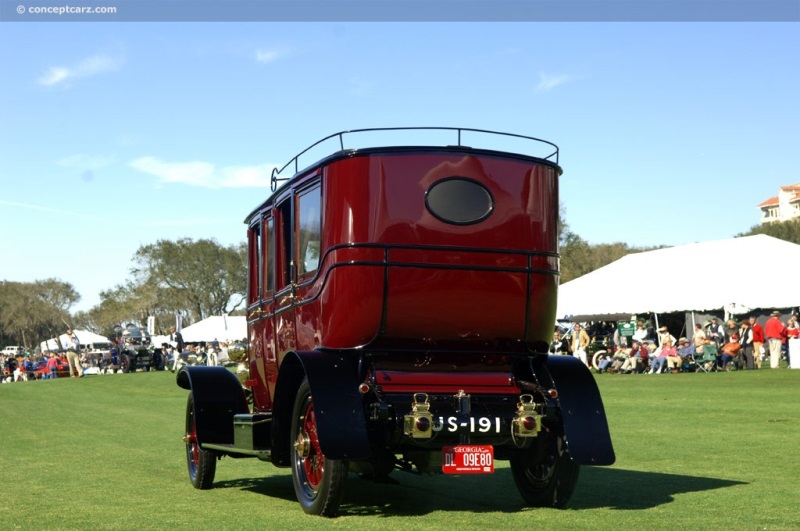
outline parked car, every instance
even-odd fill
[[[6,346],[0,351],[0,355],[16,357],[24,354],[24,348],[21,346]]]
[[[119,366],[123,373],[136,372],[137,368],[148,372],[151,368],[155,370],[162,370],[164,367],[163,357],[160,350],[153,347],[150,336],[146,329],[130,326],[122,332],[122,342],[118,354]]]
[[[509,460],[510,475],[526,505],[546,507],[565,507],[577,484],[581,465],[611,465],[616,459],[599,390],[590,370],[577,357],[548,355],[557,304],[558,276],[558,147],[531,137],[445,127],[443,144],[425,145],[432,128],[416,130],[420,143],[374,147],[386,130],[373,130],[361,149],[344,147],[346,131],[328,137],[339,150],[309,166],[297,156],[284,167],[298,172],[292,176],[272,172],[272,194],[246,217],[248,249],[247,315],[249,348],[241,353],[249,375],[243,383],[229,368],[186,364],[177,374],[177,384],[188,391],[184,439],[189,479],[196,489],[211,489],[220,457],[253,458],[291,469],[294,491],[304,513],[329,517],[337,514],[350,470],[379,483],[395,470],[434,474],[493,474],[496,460]],[[531,153],[496,151],[490,146],[518,139],[532,143]],[[462,134],[480,142],[482,133],[491,135],[483,149],[462,142]],[[434,500],[437,493],[427,487],[420,495]]]
[[[50,372],[46,366],[47,360],[42,360],[38,362],[37,361],[35,373],[37,379],[41,379],[50,378]],[[63,356],[58,356],[58,377],[69,377],[70,373],[68,362]]]

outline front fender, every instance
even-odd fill
[[[192,392],[194,403],[194,416],[196,424],[197,439],[199,443],[234,444],[234,415],[240,413],[248,413],[249,410],[241,383],[233,373],[224,367],[190,366],[186,365],[177,373],[176,380],[178,386]]]
[[[549,355],[545,364],[558,395],[569,452],[573,461],[585,465],[612,465],[615,461],[615,456],[610,436],[607,420],[598,387],[591,372],[579,359],[566,355]]]
[[[282,363],[281,371],[290,370],[290,367],[300,365],[308,380],[315,410],[318,434],[322,451],[326,458],[335,459],[364,459],[370,457],[370,450],[362,395],[358,392],[359,378],[356,362],[349,357],[334,351],[298,351],[287,354]],[[276,389],[276,407],[282,407],[277,404],[279,395],[283,399],[282,410],[292,409],[294,402],[294,395],[290,396],[282,387],[282,381],[288,381],[292,379],[279,377],[278,389]],[[290,424],[288,420],[282,423],[286,427]]]

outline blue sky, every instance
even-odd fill
[[[633,246],[670,245],[730,237],[760,222],[757,204],[775,194],[779,186],[800,181],[800,32],[796,23],[86,23],[4,23],[0,24],[0,210],[2,214],[0,280],[29,281],[53,277],[72,283],[83,298],[73,309],[87,309],[99,302],[99,292],[126,281],[136,248],[162,239],[213,238],[226,246],[245,240],[244,217],[269,194],[268,173],[317,139],[340,130],[367,127],[438,125],[483,128],[541,137],[561,146],[561,195],[570,228],[592,243],[623,241]]]

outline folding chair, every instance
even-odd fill
[[[700,354],[695,354],[693,359],[698,371],[707,372],[717,371],[717,362],[718,348],[717,344],[712,342],[712,343],[703,345],[703,352]]]

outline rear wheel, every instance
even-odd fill
[[[131,371],[132,363],[130,358],[127,354],[123,354],[119,356],[120,368],[123,373],[127,373]]]
[[[512,474],[516,485],[522,497],[528,505],[540,507],[564,507],[572,495],[577,484],[580,466],[571,459],[566,447],[566,440],[563,434],[548,433],[543,431],[538,436],[547,438],[529,449],[513,453],[510,460]]]
[[[607,351],[603,350],[602,350],[595,352],[592,357],[591,362],[592,367],[596,370],[599,371],[599,364],[601,360],[601,358],[607,355]]]
[[[328,459],[322,454],[317,429],[316,418],[307,378],[302,383],[298,390],[293,410],[291,430],[291,445],[290,449],[294,490],[303,510],[308,514],[332,517],[338,512],[347,478],[348,466],[346,461]]]
[[[207,489],[212,488],[216,469],[216,456],[215,452],[203,450],[200,446],[197,438],[196,423],[194,407],[193,394],[190,393],[187,401],[186,420],[186,427],[184,441],[186,444],[186,453],[188,469],[190,480],[193,486],[198,489]]]

